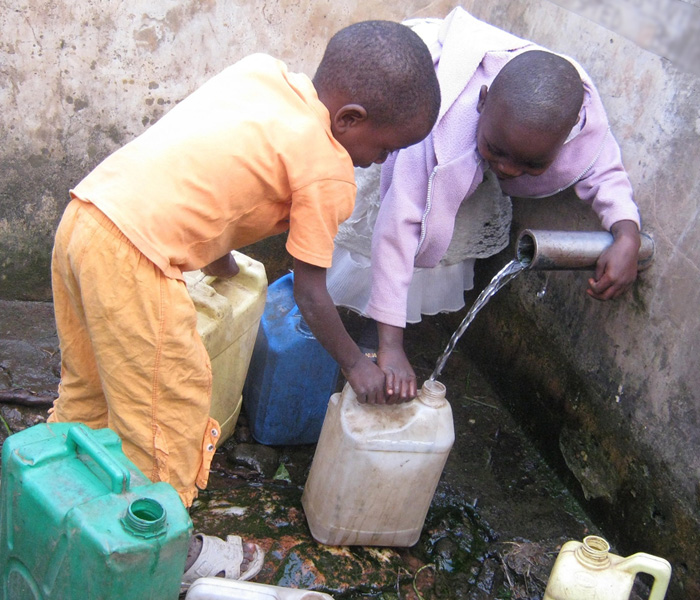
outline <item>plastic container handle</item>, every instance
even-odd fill
[[[662,558],[644,553],[636,553],[618,564],[618,568],[630,573],[644,572],[654,577],[654,581],[649,595],[648,600],[664,600],[671,576],[672,568],[669,562]]]
[[[305,337],[309,339],[316,339],[313,333],[308,325],[305,320],[296,302],[289,312],[288,315],[289,318],[298,318],[299,320],[296,326],[296,330]]]
[[[129,490],[130,484],[130,474],[128,470],[117,462],[107,451],[94,437],[85,425],[75,425],[68,430],[67,439],[67,443],[77,451],[79,449],[92,458],[107,474],[111,482],[111,491],[118,494],[124,493]]]

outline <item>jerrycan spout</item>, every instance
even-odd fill
[[[601,253],[613,243],[613,236],[609,232],[599,231],[554,231],[525,229],[519,235],[516,246],[516,259],[525,269],[544,270],[580,270],[593,269]],[[655,246],[653,239],[647,233],[640,233],[641,243],[638,258],[638,269],[642,270],[648,267],[653,261]]]
[[[424,382],[423,387],[419,390],[418,397],[419,401],[427,406],[438,409],[447,404],[446,393],[446,386],[438,381],[429,379]]]

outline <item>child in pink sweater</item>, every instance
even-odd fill
[[[387,376],[387,387],[394,390],[390,402],[406,401],[416,394],[415,375],[403,351],[403,334],[414,267],[432,269],[442,260],[453,236],[457,212],[470,202],[487,174],[496,176],[503,194],[520,197],[546,197],[570,187],[597,213],[604,228],[613,232],[614,243],[599,259],[595,275],[589,281],[589,295],[602,301],[622,294],[635,281],[640,221],[629,180],[622,164],[619,147],[611,134],[602,101],[589,77],[578,64],[476,19],[458,7],[446,19],[408,22],[430,47],[443,96],[438,120],[430,135],[419,144],[392,154],[382,167],[380,190],[381,201],[372,236],[370,291],[358,302],[343,302],[351,286],[356,300],[361,273],[349,278],[347,265],[355,258],[337,248],[328,281],[335,303],[347,305],[377,321],[379,332],[378,363]],[[509,213],[489,249],[478,248],[480,240],[467,240],[464,258],[493,255],[506,245]]]

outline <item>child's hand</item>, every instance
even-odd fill
[[[636,279],[637,275],[638,256],[641,243],[639,232],[635,223],[631,221],[619,221],[613,225],[611,230],[614,237],[614,243],[602,253],[597,262],[595,278],[590,278],[587,293],[592,297],[599,300],[606,300],[618,297],[629,289]]]
[[[386,384],[387,404],[405,403],[411,400],[417,395],[416,376],[408,360],[402,347],[391,347],[387,348],[381,348],[378,352],[378,364],[386,376]]]
[[[351,368],[342,370],[343,374],[351,385],[360,403],[379,404],[386,404],[385,387],[385,376],[381,369],[370,359],[363,355]]]
[[[238,274],[240,269],[232,253],[228,253],[201,269],[205,275],[225,278],[232,277]]]
[[[407,402],[414,398],[417,394],[415,374],[405,354],[403,347],[403,328],[377,321],[379,341],[378,358],[378,364],[386,376],[386,393],[388,397],[388,403],[393,404]]]
[[[300,311],[316,338],[339,364],[344,375],[355,392],[359,402],[382,404],[386,403],[384,372],[362,352],[347,332],[326,287],[326,269],[305,262],[295,258],[294,263],[294,296]]]

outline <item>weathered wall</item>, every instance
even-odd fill
[[[646,226],[657,242],[657,259],[630,295],[614,303],[597,303],[584,296],[585,275],[527,273],[498,295],[465,336],[464,347],[488,356],[484,362],[513,398],[513,405],[551,440],[554,458],[564,458],[589,497],[588,504],[608,523],[621,551],[643,550],[671,558],[675,568],[673,598],[697,597],[700,490],[699,378],[696,358],[700,344],[698,267],[700,260],[697,228],[700,115],[698,108],[698,1],[653,0],[473,0],[460,3],[479,17],[579,60],[598,83],[635,188]],[[299,1],[142,0],[59,3],[52,0],[0,0],[0,238],[0,298],[50,299],[48,268],[53,230],[67,201],[67,191],[107,154],[135,136],[214,73],[250,52],[264,51],[282,58],[294,69],[312,74],[328,37],[339,28],[361,19],[445,15],[455,2]],[[565,197],[552,200],[518,202],[515,208],[515,226],[596,227],[595,223],[575,199]],[[268,254],[280,253],[279,243]]]
[[[0,299],[50,299],[49,262],[53,231],[67,201],[68,190],[105,156],[145,130],[153,122],[212,75],[244,56],[261,50],[284,60],[291,68],[312,75],[331,34],[352,22],[371,18],[398,19],[417,14],[430,2],[414,0],[399,3],[318,0],[309,3],[296,0],[263,1],[153,0],[58,2],[51,0],[0,0],[0,108]]]
[[[656,263],[641,276],[634,290],[619,301],[600,303],[584,295],[587,273],[527,272],[503,291],[481,315],[464,341],[465,347],[481,356],[484,366],[495,376],[514,410],[536,431],[554,459],[561,461],[585,496],[584,502],[605,524],[623,552],[642,550],[669,558],[675,566],[671,598],[700,598],[700,373],[697,368],[700,339],[699,295],[700,233],[697,228],[700,185],[700,85],[697,74],[700,43],[700,9],[697,2],[635,3],[620,1],[582,3],[577,0],[538,2],[489,0],[462,3],[481,18],[578,59],[598,83],[635,190],[646,229],[656,242]],[[554,199],[515,202],[513,235],[523,228],[597,228],[588,210],[570,193]],[[514,255],[511,249],[485,268],[481,288],[500,265]]]

